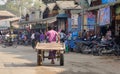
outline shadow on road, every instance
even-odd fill
[[[57,74],[99,74],[101,73],[89,72],[79,72],[81,71],[77,72],[69,71],[65,71]]]
[[[4,64],[5,67],[33,67],[38,66],[36,64],[32,63],[23,63],[19,64],[11,63],[9,64]]]
[[[0,52],[5,55],[3,56],[7,58],[3,59],[5,60],[3,61],[10,62],[10,65],[11,65],[12,62],[12,65],[17,66],[17,65],[20,66],[34,66],[37,64],[36,60],[37,62],[37,57],[36,53],[38,52],[34,52],[36,51],[32,49],[32,47],[25,46],[27,47],[23,46],[19,46],[16,48],[9,47],[3,48],[0,47]],[[5,66],[9,66],[8,64]],[[18,64],[21,63],[23,64]],[[10,61],[9,60],[10,58]]]
[[[7,67],[36,67],[37,65],[37,51],[36,53],[34,49],[31,48],[33,47],[23,46],[19,46],[16,48],[9,47],[3,48],[0,47],[0,52],[1,52],[5,55],[6,55],[7,58],[4,60],[6,61],[9,63],[5,63],[4,66]],[[56,58],[56,62],[55,60],[56,64],[52,64],[50,63],[51,61],[47,59],[46,58],[43,62],[43,66],[55,67],[59,66],[57,67],[61,66],[59,64],[59,60],[58,62]],[[11,59],[11,61],[7,60],[10,59]]]

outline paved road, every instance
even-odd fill
[[[55,65],[51,65],[49,60],[46,59],[43,66],[37,66],[36,59],[36,52],[32,48],[28,46],[26,47],[22,46],[18,46],[17,48],[8,47],[6,48],[2,48],[0,45],[0,74],[120,74],[120,60],[118,58],[111,56],[108,57],[104,56],[101,57],[89,55],[84,55],[76,53],[69,53],[65,54],[65,66],[60,67],[57,61],[56,60],[56,64]]]

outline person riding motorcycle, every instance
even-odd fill
[[[5,42],[7,42],[9,44],[13,43],[12,42],[12,38],[11,33],[7,33],[5,36]]]

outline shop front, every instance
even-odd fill
[[[120,4],[116,5],[115,15],[116,13],[115,20],[115,36],[120,36]]]
[[[114,11],[115,11],[114,16],[114,30],[115,34],[116,42],[120,44],[120,4],[117,4],[113,7],[115,8]]]
[[[67,31],[67,27],[68,29],[67,25],[67,21],[68,15],[64,13],[60,13],[62,14],[58,14],[57,17],[57,21],[58,29],[62,30]]]

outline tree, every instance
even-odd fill
[[[26,12],[29,12],[29,10],[32,6],[33,7],[37,9],[40,9],[41,5],[43,4],[42,1],[38,0],[33,0],[35,1],[31,0],[13,0],[15,1],[11,0],[7,0],[9,1],[4,5],[0,6],[0,10],[7,10],[19,16],[22,14],[24,14],[24,10],[25,8]]]
[[[36,9],[39,9],[42,3],[43,2],[38,1],[40,0],[35,0],[34,5],[35,8],[36,6]]]
[[[13,1],[9,0],[8,1],[5,5],[0,6],[0,10],[7,10],[19,16],[20,16],[20,7],[22,12],[25,7],[26,9],[31,7],[32,0],[17,0]]]

